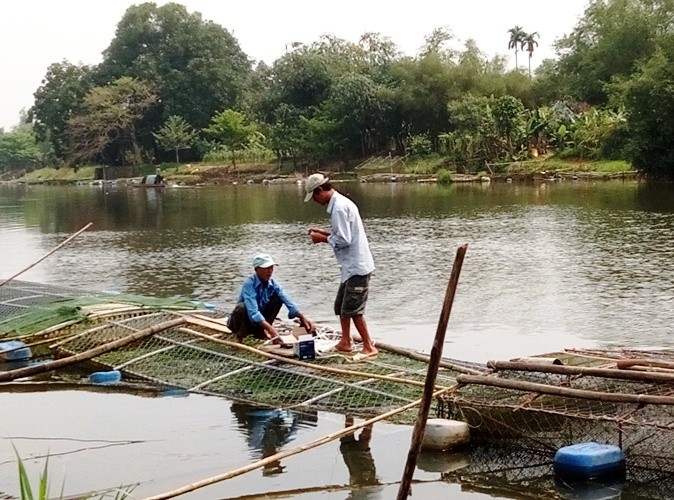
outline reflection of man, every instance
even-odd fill
[[[248,447],[252,450],[260,452],[259,458],[266,458],[277,453],[278,448],[288,442],[296,430],[296,422],[294,416],[288,412],[281,410],[267,408],[255,407],[245,404],[233,403],[231,408],[239,424],[239,428],[246,434]],[[283,469],[279,461],[266,465],[263,470],[263,475],[282,473]]]
[[[375,464],[370,449],[370,443],[372,432],[372,424],[366,426],[362,429],[358,438],[355,437],[355,432],[340,438],[340,450],[350,475],[350,485],[355,486],[367,486],[379,484],[376,475],[376,471]],[[345,422],[345,427],[349,427],[353,425],[353,417],[347,416]]]
[[[257,407],[241,403],[232,403],[231,409],[237,420],[239,427],[247,437],[247,443],[250,449],[259,452],[258,458],[263,459],[276,454],[282,446],[290,442],[300,425],[315,422],[317,416],[309,414],[305,415],[280,409],[273,409],[262,407]],[[269,475],[281,473],[284,468],[278,460],[264,466],[263,475]]]

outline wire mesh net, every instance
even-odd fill
[[[649,482],[650,472],[662,475],[674,475],[674,407],[669,399],[669,404],[646,404],[639,399],[645,396],[658,396],[665,398],[674,395],[674,384],[660,381],[638,380],[623,380],[602,376],[541,373],[534,368],[529,371],[500,371],[490,376],[504,381],[521,382],[519,389],[469,384],[463,385],[456,391],[444,397],[439,409],[440,416],[466,421],[471,427],[471,439],[483,443],[498,444],[505,447],[524,442],[530,447],[546,451],[551,457],[557,449],[572,444],[590,441],[618,445],[625,451],[632,476],[638,481]],[[631,358],[659,360],[671,359],[671,353],[639,351],[594,351],[587,353],[576,352],[563,355],[567,366],[590,365],[615,368],[617,360]],[[574,394],[546,394],[527,387],[529,383],[541,384],[547,387],[571,389],[582,391]],[[607,401],[605,394],[622,396],[627,395],[627,401]],[[658,487],[672,488],[664,484]]]
[[[399,408],[421,397],[428,367],[427,363],[396,354],[381,351],[377,359],[351,366],[344,355],[329,355],[316,358],[309,363],[293,363],[278,359],[271,359],[260,350],[252,349],[253,339],[242,344],[203,335],[217,333],[202,325],[189,324],[169,328],[92,358],[94,362],[110,369],[118,369],[127,377],[136,378],[190,391],[227,397],[233,400],[262,406],[330,411],[365,417],[369,417]],[[184,315],[169,310],[118,320],[112,320],[78,332],[52,346],[58,353],[71,355],[82,353]],[[454,385],[456,373],[445,371],[438,376],[436,384],[440,386]],[[414,422],[418,409],[397,414],[395,422]],[[290,331],[296,325],[277,322],[276,326],[281,332]],[[200,314],[217,316],[217,312]]]
[[[441,459],[447,463],[450,456],[459,465],[441,473],[441,479],[451,483],[460,483],[463,491],[480,492],[506,498],[624,498],[663,499],[674,498],[674,475],[665,469],[660,468],[657,461],[652,461],[649,467],[628,460],[626,472],[607,476],[582,480],[574,480],[556,475],[553,470],[554,451],[539,446],[513,442],[495,443],[472,443],[470,448],[458,453],[446,454]],[[419,459],[424,459],[423,452]]]

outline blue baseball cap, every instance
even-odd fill
[[[259,254],[254,257],[253,262],[253,267],[256,268],[258,267],[263,268],[267,268],[276,264],[269,254]]]

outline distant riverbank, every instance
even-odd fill
[[[604,161],[599,162],[543,158],[534,160],[500,165],[478,173],[462,173],[428,162],[416,162],[399,163],[395,169],[371,168],[357,168],[352,171],[340,171],[334,168],[316,169],[329,172],[330,177],[336,180],[359,180],[363,182],[438,182],[438,172],[444,169],[450,173],[451,182],[526,182],[569,179],[585,180],[636,179],[641,175],[632,169],[628,163],[621,161],[608,162]],[[285,173],[275,164],[242,164],[235,166],[196,164],[165,165],[160,168],[167,184],[188,185],[301,182],[310,171]],[[38,169],[10,179],[4,178],[2,182],[33,184],[68,184],[114,182],[118,184],[140,184],[144,176],[155,172],[156,166],[146,166],[131,168],[91,166],[75,168],[66,167]],[[441,181],[447,182],[446,176]]]

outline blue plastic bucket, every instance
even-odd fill
[[[0,342],[0,360],[7,361],[16,361],[29,359],[33,356],[31,350],[23,341],[7,341],[5,342]],[[8,352],[1,352],[3,351],[10,351]]]

